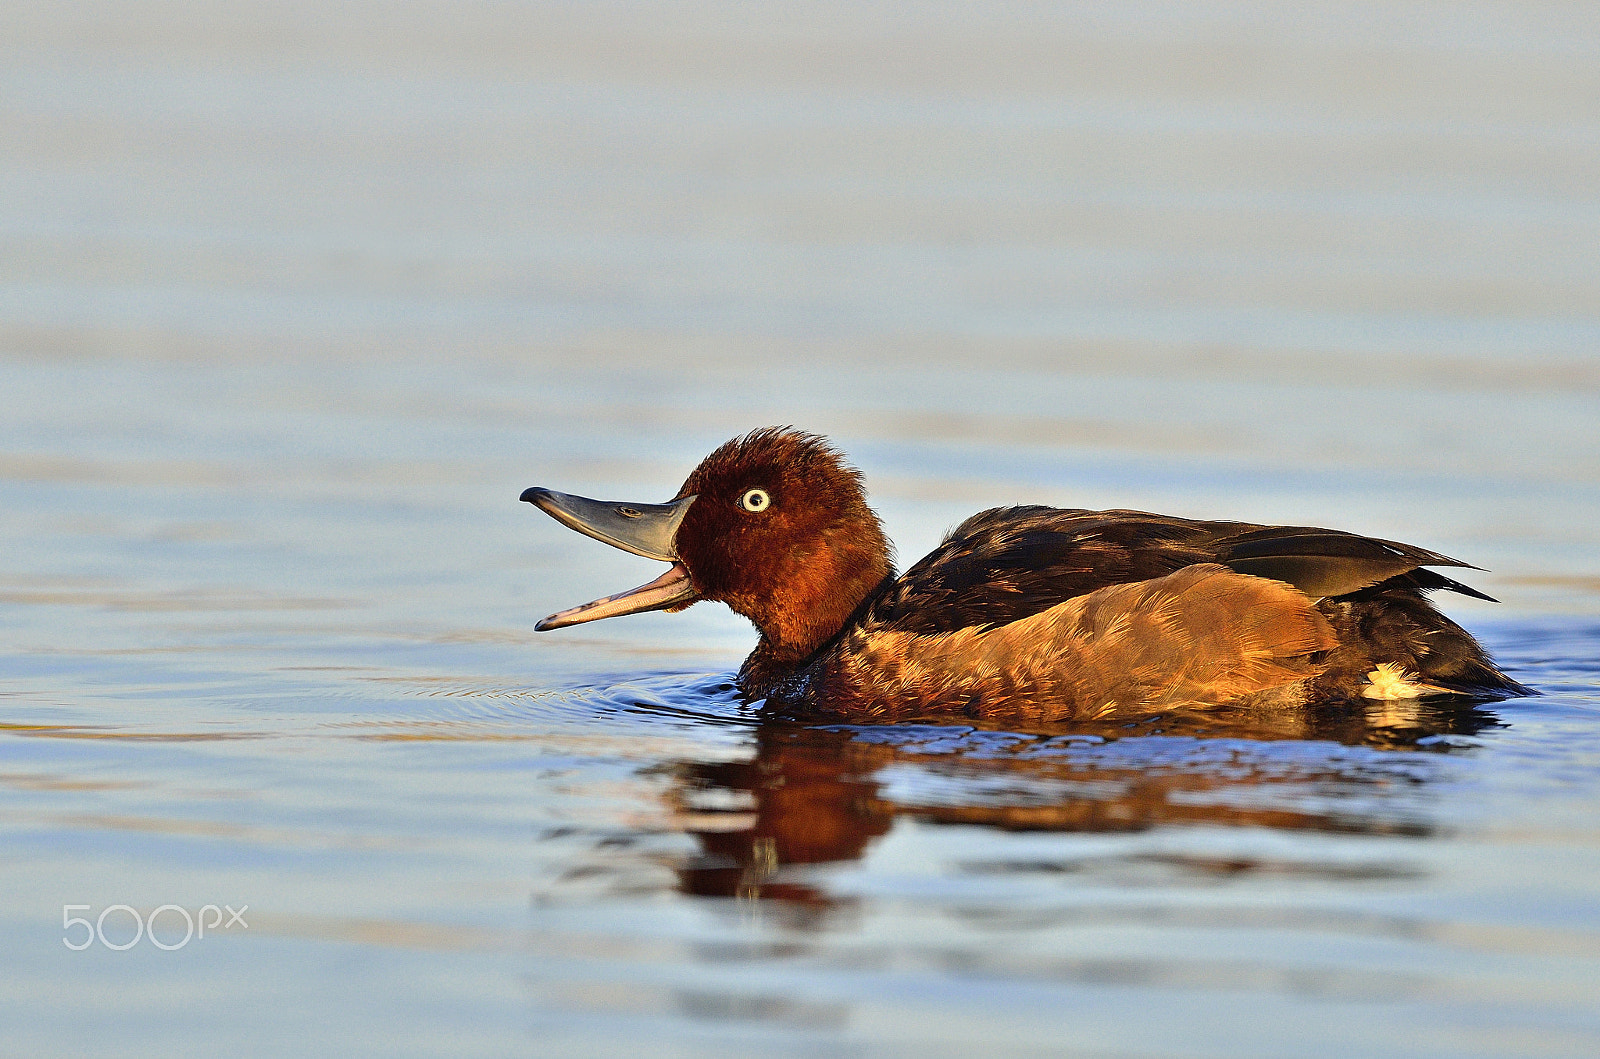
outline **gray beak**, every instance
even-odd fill
[[[532,503],[568,527],[623,550],[673,564],[665,574],[646,585],[548,616],[535,626],[536,631],[545,631],[618,615],[665,609],[680,609],[693,603],[698,598],[686,568],[679,562],[675,544],[676,533],[695,497],[689,496],[667,504],[644,504],[599,501],[533,486],[522,493],[520,500]]]
[[[533,504],[570,528],[623,550],[649,558],[672,562],[678,559],[674,541],[678,529],[696,497],[691,496],[666,504],[644,504],[600,501],[533,486],[522,493],[519,499]]]

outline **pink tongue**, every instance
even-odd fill
[[[549,616],[535,626],[536,631],[545,631],[614,616],[662,608],[673,603],[693,599],[694,590],[685,567],[676,561],[661,576],[646,584],[628,591],[596,600]]]

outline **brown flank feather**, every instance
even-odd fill
[[[1122,711],[1218,705],[1309,679],[1322,671],[1314,658],[1338,646],[1332,630],[1305,595],[1283,583],[1237,574],[1215,564],[1199,564],[1158,579],[1106,588],[999,627],[972,627],[934,635],[856,629],[822,659],[808,689],[810,699],[830,710],[888,720],[908,712],[949,710],[987,718],[1021,715],[1040,720],[1091,718]]]

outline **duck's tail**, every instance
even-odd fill
[[[1372,698],[1402,698],[1444,694],[1489,698],[1501,698],[1538,694],[1503,672],[1470,634],[1435,609],[1422,593],[1435,587],[1460,591],[1465,587],[1431,572],[1418,570],[1351,594],[1319,601],[1318,607],[1337,633],[1341,646],[1327,658],[1327,668],[1315,683],[1321,689],[1349,694],[1351,687]]]

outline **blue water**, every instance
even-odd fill
[[[1411,5],[1329,11],[1186,5],[750,9],[706,4],[155,5],[0,5],[0,1001],[5,1048],[26,1055],[755,1054],[1193,1056],[1588,1056],[1600,1052],[1600,317],[1600,28],[1587,10]],[[906,566],[973,510],[1021,501],[1333,526],[1431,547],[1489,568],[1467,580],[1504,601],[1439,600],[1540,697],[1074,731],[796,725],[765,720],[730,688],[753,633],[711,604],[534,635],[540,616],[654,577],[659,564],[599,546],[516,501],[527,485],[659,502],[716,443],[771,422],[827,433],[857,464]]]

